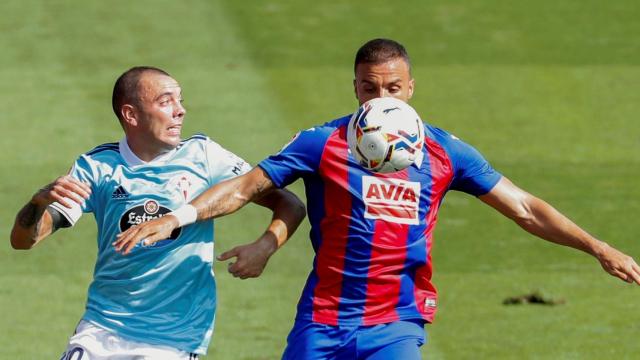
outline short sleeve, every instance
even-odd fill
[[[80,156],[73,165],[69,173],[69,175],[76,179],[89,185],[92,189],[92,193],[89,198],[84,201],[81,205],[72,200],[67,199],[73,208],[69,208],[57,202],[48,205],[62,214],[72,226],[79,220],[83,213],[93,212],[93,194],[96,189],[92,168],[88,159],[86,156]]]
[[[317,171],[325,144],[332,129],[319,127],[321,128],[313,128],[297,133],[290,142],[285,145],[278,153],[270,156],[262,161],[258,164],[268,175],[277,187],[282,188],[293,182],[299,178]]]
[[[476,149],[453,135],[439,128],[426,124],[425,128],[428,136],[442,146],[450,159],[453,170],[453,179],[448,189],[461,191],[476,196],[484,195],[492,189],[502,177]]]
[[[465,192],[475,196],[483,195],[489,192],[497,183],[501,179],[502,175],[493,168],[489,163],[475,148],[452,136],[451,147],[453,153],[450,154],[454,168],[454,178],[451,185],[451,189]]]
[[[251,170],[251,165],[243,159],[230,151],[227,150],[208,138],[206,145],[207,158],[210,174],[210,179],[211,185],[246,173]]]

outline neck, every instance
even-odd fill
[[[149,162],[161,155],[172,150],[165,147],[157,146],[151,142],[141,138],[137,137],[131,137],[127,136],[126,138],[127,144],[133,153],[141,160],[145,162]]]

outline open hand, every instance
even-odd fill
[[[601,252],[596,256],[604,270],[610,274],[619,278],[629,283],[634,283],[640,285],[640,268],[633,258],[608,245],[605,244]]]
[[[178,227],[178,221],[175,216],[167,215],[160,218],[145,222],[131,227],[125,231],[117,235],[117,240],[111,244],[115,246],[117,251],[125,255],[129,253],[139,242],[143,242],[144,245],[149,246],[160,240],[168,238],[174,229]]]

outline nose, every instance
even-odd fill
[[[174,117],[182,117],[186,114],[186,110],[182,103],[180,101],[176,101],[176,105],[174,108]]]

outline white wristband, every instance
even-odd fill
[[[196,222],[197,218],[197,209],[193,206],[189,204],[186,204],[167,214],[168,215],[172,215],[176,217],[178,221],[180,227],[182,227]]]

